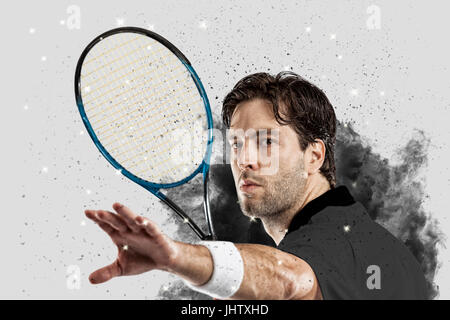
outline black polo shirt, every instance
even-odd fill
[[[418,262],[405,245],[385,229],[371,219],[363,205],[355,201],[345,186],[341,186],[330,190],[308,203],[293,219],[286,235],[276,248],[292,254],[307,262],[314,271],[324,299],[427,299],[427,291],[425,278]]]

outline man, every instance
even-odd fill
[[[166,236],[152,221],[137,215],[123,205],[116,203],[112,206],[117,213],[100,210],[87,210],[86,214],[108,233],[119,249],[118,258],[114,263],[91,274],[91,283],[102,283],[116,276],[133,275],[156,269],[167,271],[179,276],[194,289],[222,299],[426,299],[426,282],[418,263],[405,246],[388,232],[370,219],[362,205],[355,202],[345,186],[336,187],[334,156],[336,117],[332,106],[322,91],[294,73],[283,72],[274,77],[266,73],[253,74],[242,79],[224,99],[222,115],[225,123],[230,129],[231,166],[241,209],[245,215],[261,219],[265,230],[275,242],[275,247],[256,244],[234,244],[229,242],[211,241],[196,245],[175,241]],[[260,151],[264,147],[272,160],[276,156],[275,171],[273,161],[264,161]]]

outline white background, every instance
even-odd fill
[[[122,24],[149,28],[167,38],[185,53],[204,83],[217,119],[220,112],[222,98],[240,78],[249,73],[260,71],[278,72],[288,68],[311,80],[325,91],[335,108],[339,120],[352,122],[355,129],[375,151],[394,164],[399,160],[398,151],[414,134],[415,130],[422,130],[431,143],[428,149],[428,163],[421,169],[429,198],[425,199],[424,208],[431,218],[437,219],[444,235],[450,231],[447,206],[450,176],[449,172],[450,102],[448,19],[449,5],[447,1],[420,2],[414,1],[283,1],[282,5],[277,1],[14,1],[3,8],[2,29],[1,89],[3,97],[1,135],[2,147],[1,166],[3,173],[1,190],[2,208],[0,298],[120,298],[153,299],[161,286],[176,279],[159,271],[135,277],[119,278],[100,286],[91,286],[87,280],[88,274],[96,268],[112,262],[116,253],[108,238],[83,216],[84,208],[109,208],[114,201],[126,203],[134,210],[155,220],[171,235],[177,228],[166,220],[172,214],[145,190],[118,175],[100,155],[84,129],[75,104],[73,84],[75,66],[82,49],[98,34]],[[439,298],[450,299],[450,270],[449,253],[441,239],[439,259],[440,267],[436,280],[441,289]],[[81,272],[80,289],[70,290],[67,285],[67,267],[74,264]],[[81,9],[81,29],[69,29],[67,7],[74,4]],[[368,22],[374,4],[380,11],[380,28],[369,28]]]

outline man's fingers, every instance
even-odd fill
[[[136,219],[137,215],[133,213],[130,209],[123,205],[119,203],[114,203],[113,206],[114,209],[118,214],[126,223],[130,229],[131,229],[135,232],[139,232],[139,228],[136,224],[135,221],[135,217]]]
[[[128,227],[124,220],[114,213],[103,210],[85,210],[85,213],[87,217],[94,221],[98,223],[102,222],[108,224],[113,228],[119,231],[124,232],[128,230]]]
[[[98,224],[101,229],[103,229],[114,241],[114,238],[116,234],[116,229],[114,228],[109,224],[97,218],[96,213],[96,211],[92,210],[86,210],[85,212],[86,216]]]
[[[162,234],[158,227],[157,226],[154,222],[141,216],[137,216],[135,219],[135,220],[138,224],[142,226],[142,227],[146,232],[148,234],[153,237],[155,237],[158,235]]]
[[[98,220],[96,216],[96,211],[94,210],[85,210],[85,213],[86,217],[87,217],[92,220],[96,222],[98,222]]]
[[[98,210],[97,213],[97,217],[104,222],[107,223],[117,230],[121,232],[126,232],[128,229],[127,223],[119,216],[111,212],[103,210]]]
[[[115,235],[116,230],[106,223],[100,222],[98,224],[100,228],[102,228],[109,236],[113,238]]]
[[[89,281],[93,284],[98,284],[103,283],[113,278],[114,277],[120,276],[122,275],[122,271],[118,262],[118,260],[115,261],[115,262],[92,273],[89,277]]]

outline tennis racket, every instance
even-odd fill
[[[75,90],[76,102],[83,122],[91,138],[103,156],[118,170],[125,176],[149,191],[169,206],[203,240],[212,240],[216,238],[211,218],[208,195],[208,176],[213,138],[213,123],[209,102],[204,88],[198,76],[188,60],[175,46],[158,34],[144,29],[132,27],[123,27],[108,31],[95,38],[83,51],[76,66],[75,79]],[[209,234],[205,234],[189,216],[163,193],[161,189],[177,187],[189,181],[200,173],[203,175],[203,207]]]

